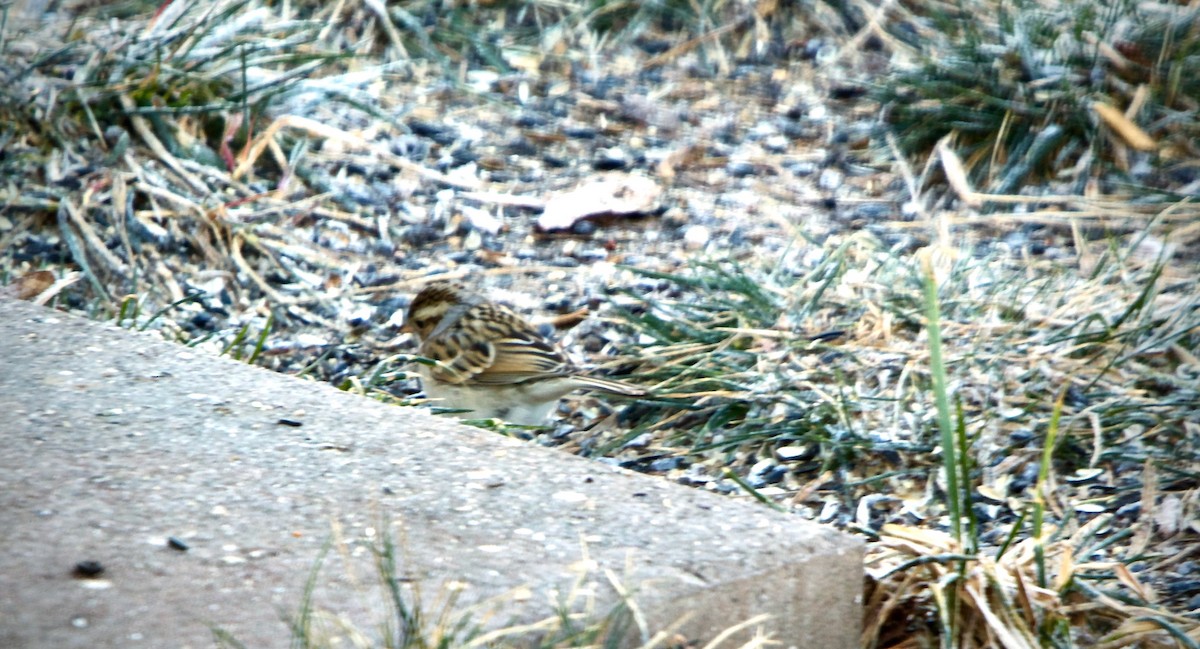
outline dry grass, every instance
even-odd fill
[[[631,463],[672,453],[687,457],[687,466],[668,474],[693,481],[707,474],[707,487],[750,495],[811,517],[824,517],[869,535],[871,586],[864,647],[907,646],[926,633],[959,647],[1115,645],[1135,627],[1140,641],[1174,647],[1175,637],[1200,635],[1200,623],[1180,605],[1193,594],[1185,576],[1173,574],[1177,554],[1200,539],[1194,523],[1200,412],[1200,378],[1195,351],[1200,340],[1200,292],[1192,249],[1173,247],[1169,226],[1148,224],[1146,231],[1094,241],[1079,239],[1076,257],[1066,261],[1030,260],[951,249],[937,256],[943,355],[958,437],[960,496],[934,460],[947,452],[938,435],[937,398],[916,256],[898,255],[864,236],[797,251],[769,268],[705,265],[672,280],[690,288],[677,303],[647,297],[630,324],[656,341],[641,348],[642,365],[661,390],[689,405],[642,403],[640,424],[601,450]],[[724,475],[727,466],[756,479],[780,464],[790,469],[783,478],[754,486]],[[965,532],[956,539],[949,500],[964,502]],[[804,461],[794,462],[780,452],[801,445],[812,447]],[[632,451],[624,444],[648,432],[655,441]],[[831,329],[842,333],[830,341],[820,334]]]

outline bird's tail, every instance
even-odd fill
[[[595,390],[614,394],[635,397],[645,396],[649,393],[643,388],[631,384],[618,381],[588,376],[577,376],[575,378],[579,385],[579,389],[590,390]]]

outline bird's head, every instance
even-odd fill
[[[412,333],[420,340],[426,340],[452,311],[459,312],[474,304],[471,293],[463,284],[447,281],[437,281],[426,286],[415,296],[408,309],[402,330]]]

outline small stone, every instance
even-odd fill
[[[731,176],[737,178],[750,176],[754,174],[755,170],[754,164],[748,161],[736,159],[729,161],[726,165],[726,172]]]
[[[367,206],[372,205],[376,202],[376,197],[370,188],[361,185],[348,183],[340,188],[343,197],[361,205]]]
[[[591,140],[597,138],[598,132],[595,128],[587,126],[566,126],[562,128],[562,134],[569,138]]]
[[[754,476],[760,475],[768,471],[776,465],[774,460],[770,458],[765,458],[758,461],[753,465],[751,467],[749,471],[749,475]]]
[[[1119,518],[1123,518],[1132,520],[1139,518],[1141,511],[1141,506],[1139,502],[1134,502],[1122,506],[1116,510],[1115,515]]]
[[[532,128],[545,125],[548,120],[542,115],[536,112],[524,112],[517,116],[513,123],[520,128]]]
[[[1071,475],[1066,477],[1067,482],[1078,484],[1085,483],[1093,481],[1104,474],[1104,470],[1099,468],[1080,468]]]
[[[843,179],[843,174],[839,171],[827,168],[821,171],[818,181],[819,188],[826,191],[831,191],[835,190],[841,186]]]
[[[650,444],[653,440],[653,436],[647,432],[637,436],[625,443],[622,447],[626,449],[633,448],[644,448]]]
[[[676,456],[674,457],[660,458],[653,461],[649,464],[648,469],[653,472],[665,472],[677,469],[683,466],[684,458]]]
[[[884,220],[890,217],[891,213],[891,208],[888,204],[882,203],[864,203],[857,205],[854,211],[854,217],[873,221]]]
[[[420,247],[438,241],[443,237],[442,233],[432,226],[425,224],[416,224],[407,227],[401,233],[399,237],[401,241],[413,247]]]
[[[466,74],[466,82],[475,92],[484,93],[492,91],[494,85],[500,80],[500,75],[498,71],[483,69],[471,69]]]
[[[802,177],[810,176],[817,172],[818,166],[815,162],[800,160],[794,162],[787,166],[790,171],[797,176]]]
[[[1035,436],[1032,430],[1026,429],[1018,429],[1009,434],[1009,438],[1010,444],[1017,446],[1024,446],[1034,439]]]
[[[105,572],[105,568],[100,562],[91,560],[79,561],[74,567],[73,573],[77,578],[93,579],[97,578]]]
[[[593,166],[596,170],[603,171],[609,171],[625,169],[630,163],[628,154],[623,150],[616,147],[599,149],[593,162]]]
[[[699,250],[704,248],[711,239],[711,231],[706,226],[700,225],[693,225],[686,230],[683,237],[685,245],[689,250]]]
[[[214,315],[206,311],[203,311],[196,314],[191,318],[190,323],[193,328],[201,330],[210,331],[215,330]]]
[[[787,461],[793,461],[810,459],[815,455],[813,447],[805,445],[791,445],[780,447],[775,449],[775,454],[780,460]]]
[[[784,153],[788,149],[790,142],[786,136],[779,134],[768,136],[763,142],[763,146],[765,149],[774,153]]]
[[[440,123],[414,120],[408,123],[408,126],[414,135],[431,139],[438,144],[443,146],[447,146],[453,143],[457,140],[457,135],[452,128],[446,126]]]
[[[408,134],[403,134],[389,141],[389,147],[392,153],[401,157],[416,161],[421,161],[427,158],[430,150],[430,146],[428,141]]]
[[[110,125],[105,129],[103,134],[105,140],[110,146],[116,144],[124,137],[128,137],[127,131],[119,126],[115,125]]]

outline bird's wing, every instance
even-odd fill
[[[451,327],[423,343],[423,354],[439,363],[431,371],[434,379],[455,384],[465,383],[499,385],[519,383],[535,379],[568,375],[574,368],[557,347],[540,336],[535,329],[514,313],[501,306],[486,303],[474,306]]]

